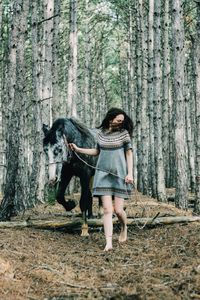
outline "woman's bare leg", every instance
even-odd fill
[[[103,222],[104,220],[104,230],[106,241],[106,245],[104,251],[108,251],[112,249],[112,243],[113,227],[112,216],[113,212],[112,197],[110,196],[102,196],[103,207],[104,211]]]
[[[124,199],[117,197],[115,197],[114,204],[114,210],[121,224],[121,232],[119,238],[119,242],[125,242],[127,239],[127,218],[126,214],[124,210]]]

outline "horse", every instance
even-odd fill
[[[81,193],[79,204],[84,221],[82,228],[82,235],[88,235],[87,228],[87,218],[92,217],[92,194],[90,188],[90,181],[94,174],[95,169],[90,166],[95,166],[97,158],[94,156],[90,156],[82,154],[78,155],[69,148],[68,143],[74,143],[78,146],[84,148],[95,148],[96,144],[96,131],[89,129],[75,118],[60,118],[55,121],[50,129],[45,125],[43,124],[44,139],[43,140],[43,147],[48,160],[48,166],[49,180],[50,184],[54,184],[58,181],[58,189],[56,195],[57,202],[63,206],[67,212],[71,210],[77,205],[71,200],[66,201],[64,195],[65,195],[65,191],[73,176],[80,177]]]

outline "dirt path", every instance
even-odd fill
[[[47,231],[28,229],[0,229],[0,300],[39,299],[57,300],[76,299],[165,299],[200,299],[200,244],[199,223],[191,223],[186,225],[179,224],[152,228],[146,227],[140,230],[137,226],[129,227],[128,234],[129,238],[126,244],[118,245],[119,226],[114,227],[114,251],[107,253],[103,253],[104,243],[104,236],[101,228],[91,230],[89,238],[82,238],[79,232],[67,233],[63,231]],[[127,212],[129,216],[153,216],[159,212],[160,216],[167,215],[182,215],[191,214],[181,212],[172,206],[163,205],[143,197],[139,197],[138,203],[133,201],[127,204]],[[57,205],[53,206],[43,206],[28,212],[30,216],[36,218],[50,218],[63,213],[62,208]]]

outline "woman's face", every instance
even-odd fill
[[[124,120],[124,115],[122,114],[118,114],[120,115],[117,115],[114,119],[110,121],[110,126],[111,128],[120,129],[122,124],[123,124]]]

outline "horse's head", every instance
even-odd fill
[[[64,134],[63,128],[60,124],[60,126],[55,126],[55,122],[54,124],[50,129],[45,125],[43,125],[43,131],[45,136],[43,140],[43,147],[47,158],[48,164],[49,181],[51,184],[55,184],[56,182],[60,180],[62,166],[64,162],[67,162],[69,157],[69,151],[70,151],[66,144],[66,138]]]

